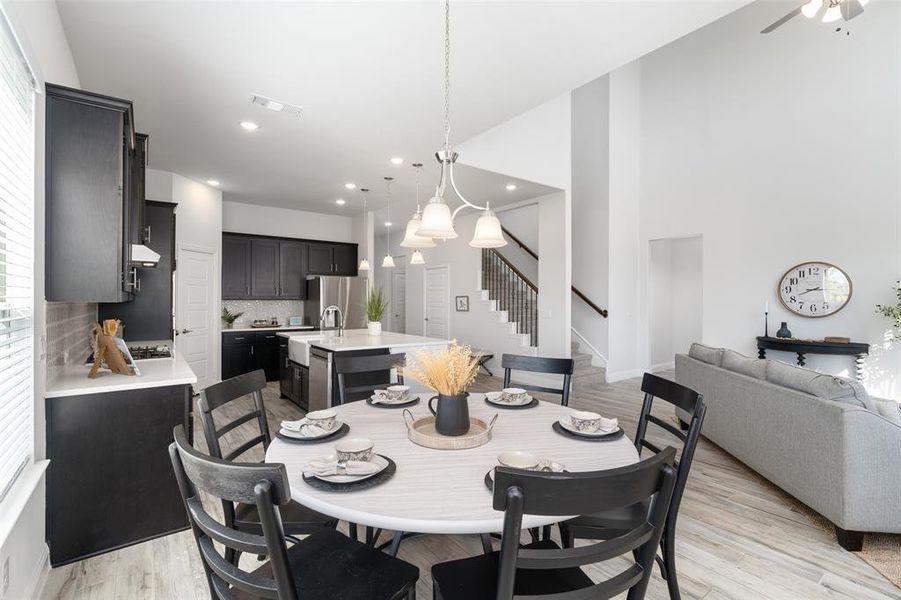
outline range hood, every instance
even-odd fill
[[[160,259],[160,255],[148,247],[142,244],[131,244],[131,263],[137,263],[143,267],[156,267]]]

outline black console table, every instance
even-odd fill
[[[869,344],[857,342],[842,343],[784,338],[757,336],[758,357],[762,359],[766,358],[766,350],[777,350],[797,353],[797,362],[798,366],[805,366],[805,354],[844,355],[855,357],[856,376],[859,381],[863,378],[863,370],[865,358],[869,353]]]

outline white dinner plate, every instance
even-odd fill
[[[599,430],[594,432],[582,431],[575,428],[568,416],[559,419],[558,422],[563,428],[577,435],[588,437],[599,437],[609,435],[616,432],[619,428],[619,427],[609,430]]]
[[[373,404],[392,405],[396,405],[407,404],[419,398],[413,394],[409,394],[401,400],[387,400],[378,399],[374,394],[370,398]]]
[[[327,432],[321,435],[306,435],[298,431],[289,430],[281,427],[279,432],[283,436],[296,439],[311,440],[324,438],[334,434],[340,430],[343,425],[341,421],[336,420],[334,428]]]
[[[382,472],[390,463],[385,458],[374,453],[370,462],[378,466],[378,470],[372,473],[363,475],[318,475],[311,472],[307,474],[315,477],[320,480],[335,483],[351,483],[361,481],[375,476]],[[333,454],[330,458],[335,458]]]

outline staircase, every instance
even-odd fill
[[[505,329],[507,334],[517,338],[522,350],[521,354],[537,355],[538,337],[538,315],[537,311],[538,287],[532,282],[495,249],[482,249],[479,298],[487,303],[490,311],[496,314],[498,323]],[[572,380],[572,390],[579,390],[591,386],[605,383],[605,368],[592,365],[593,355],[581,352],[579,342],[572,342],[571,355],[575,362]]]

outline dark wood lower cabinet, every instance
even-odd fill
[[[283,375],[281,365],[285,360],[280,356],[283,351],[287,357],[287,339],[277,335],[284,331],[300,331],[290,330],[271,331],[223,332],[222,339],[222,379],[225,380],[238,375],[260,369],[265,371],[267,381],[280,381]]]
[[[290,400],[305,410],[309,410],[309,368],[290,361],[288,356],[287,343],[279,347],[279,371],[280,393],[282,397]]]
[[[190,433],[191,385],[170,386],[46,399],[47,454],[50,461],[47,477],[47,537],[51,565],[55,567],[187,528],[185,509],[178,490],[168,452],[175,425],[184,425]]]

